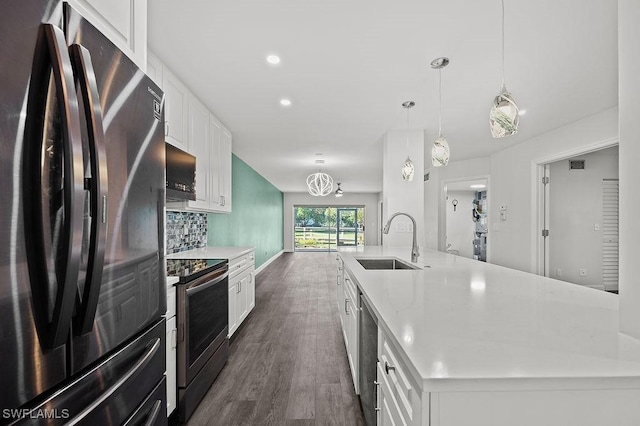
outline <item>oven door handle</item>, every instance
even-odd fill
[[[186,287],[186,295],[190,296],[207,289],[219,283],[224,280],[228,277],[229,273],[228,271],[224,271],[221,273],[215,275],[215,278],[211,279],[212,275],[208,275],[205,279],[198,280],[193,284]]]

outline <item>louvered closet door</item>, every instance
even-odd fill
[[[603,179],[602,189],[603,197],[603,218],[602,235],[603,239],[602,262],[602,282],[606,290],[618,290],[618,273],[619,251],[619,206],[618,202],[619,186],[619,179]]]

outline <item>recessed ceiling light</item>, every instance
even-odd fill
[[[481,189],[486,187],[486,185],[482,184],[474,184],[470,186],[470,188],[475,189]]]
[[[268,55],[266,59],[269,64],[275,65],[280,63],[280,57],[279,57],[276,55]]]
[[[283,106],[287,106],[285,107],[291,106],[292,103],[291,100],[284,98],[280,100],[280,104]]]

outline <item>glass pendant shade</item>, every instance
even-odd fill
[[[440,135],[434,142],[432,149],[432,162],[433,166],[438,167],[447,165],[449,160],[450,154],[449,144],[445,138]]]
[[[402,169],[402,177],[403,181],[408,182],[412,181],[414,177],[415,171],[415,169],[413,163],[409,157],[408,156],[404,163]]]
[[[318,172],[312,174],[307,177],[307,181],[308,191],[312,196],[325,196],[329,194],[333,191],[333,179],[327,174],[322,172]]]
[[[517,133],[519,120],[519,109],[512,96],[503,84],[501,92],[495,98],[490,113],[490,127],[491,133],[494,138],[500,138],[512,135]]]

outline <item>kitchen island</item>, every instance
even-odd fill
[[[640,425],[640,342],[618,332],[618,296],[588,288],[427,249],[418,259],[418,270],[366,270],[356,259],[394,257],[409,263],[410,248],[396,249],[372,246],[338,252],[345,276],[355,284],[377,319],[379,331],[378,344],[378,423],[442,426],[467,425]]]

